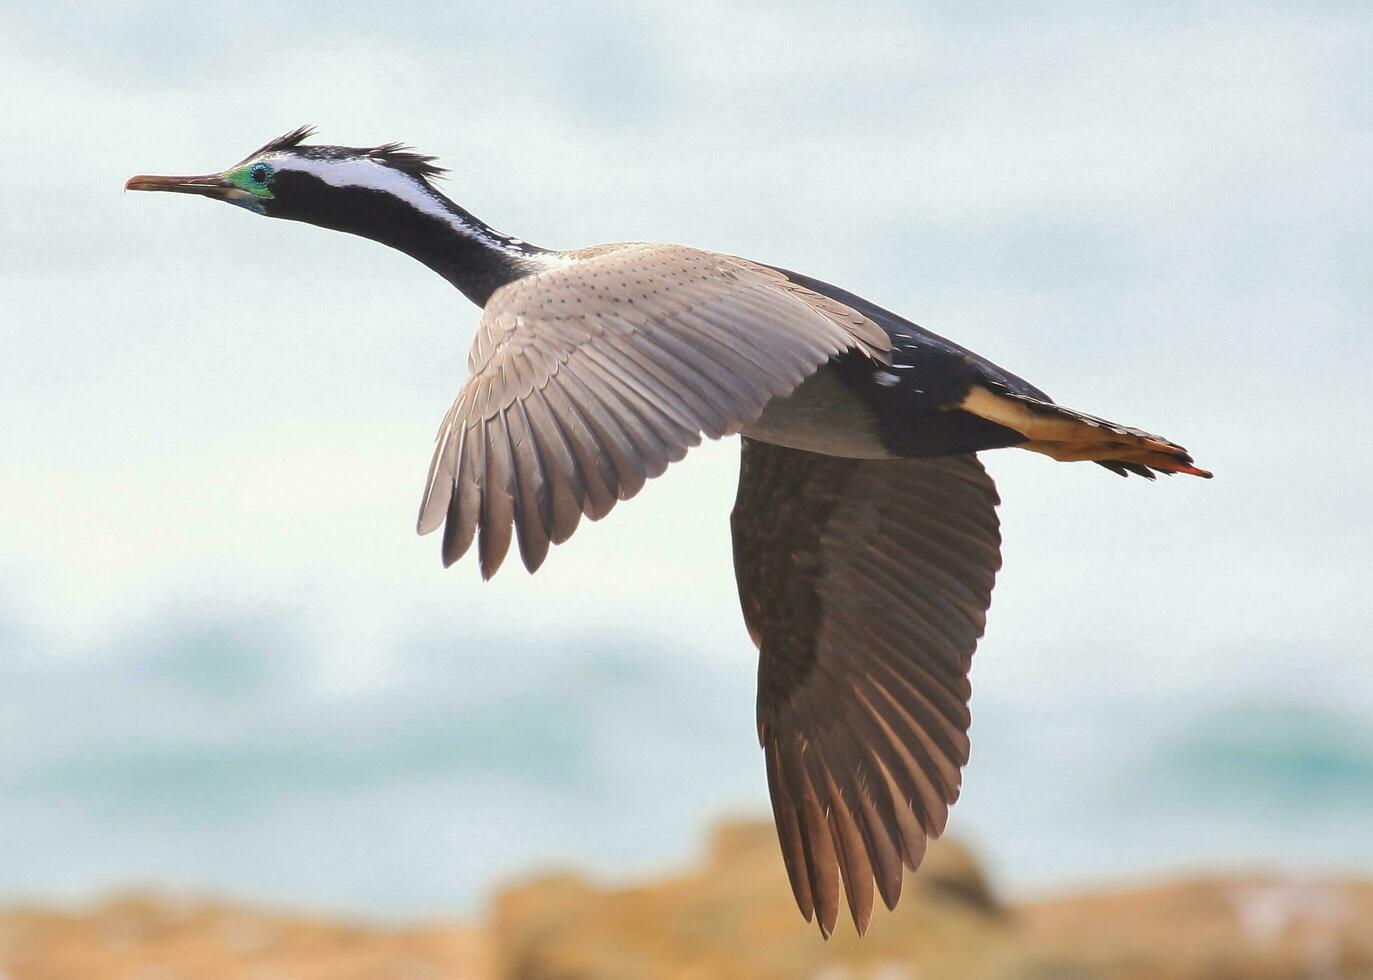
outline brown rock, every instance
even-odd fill
[[[392,929],[206,902],[138,896],[116,898],[82,912],[0,911],[0,979],[18,980],[481,980],[503,976],[520,980],[699,980],[794,978],[825,980],[1373,980],[1373,881],[1294,880],[1260,876],[1196,879],[1005,905],[998,901],[973,856],[956,842],[935,842],[893,914],[879,909],[864,940],[845,924],[827,943],[795,913],[771,824],[745,822],[720,826],[702,867],[655,883],[606,887],[574,874],[547,875],[503,889],[493,903],[487,930],[452,924]]]
[[[932,844],[922,873],[908,880],[897,912],[876,914],[866,937],[860,940],[849,925],[826,942],[796,912],[770,823],[725,824],[715,831],[704,869],[653,885],[602,889],[572,877],[540,878],[506,889],[496,899],[491,930],[501,975],[538,980],[661,978],[835,978],[878,976],[898,980],[907,963],[920,962],[919,978],[994,976],[1009,954],[1012,934],[970,853],[954,842]]]
[[[540,878],[508,888],[496,899],[491,928],[497,966],[504,977],[550,980],[657,978],[803,978],[822,980],[1310,980],[1373,978],[1373,883],[1352,881],[1287,882],[1269,877],[1195,880],[1002,906],[968,849],[947,840],[932,844],[919,874],[908,877],[896,912],[876,911],[865,939],[843,924],[828,943],[801,921],[793,905],[771,825],[741,822],[717,828],[703,869],[650,885],[601,888],[577,877]]]
[[[124,895],[82,912],[13,911],[0,915],[0,975],[7,980],[441,980],[492,975],[484,937],[470,927],[458,926],[390,930],[209,903]]]

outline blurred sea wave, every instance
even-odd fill
[[[521,641],[517,634],[400,638],[378,658],[390,666],[371,684],[340,692],[321,682],[318,664],[332,651],[312,648],[308,628],[288,613],[212,616],[183,610],[90,649],[59,656],[43,650],[22,624],[4,624],[0,678],[0,837],[9,843],[0,865],[0,894],[69,899],[140,883],[392,916],[473,909],[494,882],[545,865],[592,867],[615,876],[651,872],[686,858],[706,825],[721,812],[766,813],[761,761],[752,732],[753,660],[703,655],[686,636],[674,645],[649,635],[576,633],[554,642]],[[974,754],[950,831],[975,843],[999,885],[1031,891],[1178,868],[1373,870],[1373,733],[1364,719],[1289,697],[1160,699],[1153,693],[1065,691],[1048,704],[1043,691],[1004,684],[995,673],[974,695]]]

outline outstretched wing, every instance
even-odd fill
[[[738,496],[732,518],[736,573],[746,623],[759,650],[758,723],[779,839],[795,898],[807,920],[815,913],[826,936],[836,921],[841,878],[857,928],[864,931],[871,913],[874,884],[889,908],[899,899],[903,867],[917,868],[928,837],[941,834],[968,756],[968,667],[983,626],[1001,551],[995,487],[975,456],[896,460],[855,460],[818,455],[745,439]]]
[[[441,426],[417,525],[424,534],[446,522],[442,558],[449,565],[478,540],[482,574],[489,578],[503,562],[514,526],[524,564],[532,571],[541,564],[550,545],[568,539],[584,514],[597,520],[701,440],[737,432],[755,420],[768,400],[788,393],[832,355],[856,347],[882,359],[891,344],[885,332],[865,317],[768,269],[740,259],[678,246],[618,245],[564,254],[565,263],[501,287],[486,306],[469,359],[470,375]]]

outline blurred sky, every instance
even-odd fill
[[[1070,404],[1183,441],[1218,478],[1149,483],[1007,451],[986,460],[1002,489],[1006,560],[974,671],[974,754],[950,831],[973,841],[1008,888],[1042,889],[1154,871],[1218,865],[1373,870],[1373,743],[1368,488],[1373,118],[1368,60],[1373,24],[1367,4],[417,3],[299,5],[8,3],[0,11],[0,125],[8,151],[0,257],[0,896],[79,897],[133,882],[394,915],[472,908],[494,881],[555,861],[619,873],[651,872],[693,853],[709,818],[767,810],[753,723],[754,654],[738,615],[726,524],[738,464],[734,441],[707,446],[554,554],[534,580],[513,566],[483,585],[471,560],[442,571],[437,540],[412,533],[435,428],[461,381],[477,310],[419,264],[373,243],[187,198],[120,194],[131,173],[218,171],[277,133],[311,121],[327,143],[412,142],[453,169],[446,192],[501,230],[556,248],[627,239],[679,241],[782,264],[846,286],[984,353]]]

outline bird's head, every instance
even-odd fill
[[[304,144],[314,130],[303,126],[264,145],[225,171],[199,176],[135,176],[126,181],[125,190],[158,191],[197,195],[227,202],[264,215],[302,221],[346,231],[377,208],[403,203],[418,210],[430,210],[438,196],[428,180],[445,172],[429,158],[395,143],[366,148]]]
[[[483,305],[497,288],[538,268],[545,249],[495,231],[443,195],[431,181],[445,172],[428,157],[394,142],[368,148],[305,144],[313,129],[303,127],[269,142],[223,172],[197,176],[136,176],[126,181],[125,190],[162,191],[195,195],[228,202],[264,215],[302,222],[371,239],[412,256],[445,278],[478,305]]]

